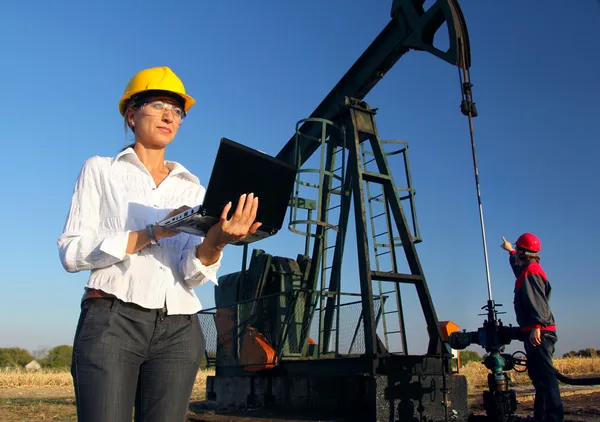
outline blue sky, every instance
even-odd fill
[[[27,0],[7,3],[0,18],[0,37],[4,59],[0,72],[5,100],[0,105],[4,160],[4,182],[0,185],[2,232],[1,243],[3,300],[0,345],[36,348],[71,343],[87,273],[67,274],[60,264],[55,243],[63,228],[75,179],[85,159],[94,155],[115,155],[126,142],[117,104],[128,79],[145,67],[168,65],[180,76],[197,102],[166,157],[181,162],[206,184],[221,135],[275,155],[293,133],[295,122],[308,116],[389,21],[391,1],[215,2],[104,1],[95,3],[67,1],[45,6]],[[561,1],[518,2],[462,2],[472,47],[474,95],[480,115],[474,122],[494,296],[505,307],[504,322],[515,323],[512,302],[513,277],[504,251],[499,248],[502,235],[513,241],[526,230],[537,234],[543,242],[542,263],[553,285],[552,305],[559,329],[558,354],[587,347],[600,348],[600,285],[594,262],[598,258],[600,230],[596,222],[600,170],[597,166],[600,100],[600,56],[596,55],[600,29],[600,4],[593,0],[578,0],[576,8]],[[423,52],[411,52],[401,59],[365,99],[378,110],[377,123],[382,138],[408,140],[422,243],[417,247],[440,321],[449,319],[470,330],[480,326],[479,308],[485,304],[487,294],[467,122],[459,111],[460,93],[456,68]],[[257,245],[273,254],[292,257],[302,251],[302,239],[286,232]],[[422,352],[426,341],[418,305],[408,298],[409,351]],[[229,248],[220,274],[239,270],[241,248]],[[356,275],[351,271],[356,251],[350,243],[347,249],[347,290],[356,290]],[[206,307],[213,304],[213,288],[203,285],[196,290]]]

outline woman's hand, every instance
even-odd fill
[[[126,249],[126,254],[132,254],[136,253],[145,247],[151,244],[151,240],[145,228],[140,230],[130,232]],[[179,232],[160,227],[158,222],[152,228],[153,233],[156,240],[171,237],[179,234]],[[170,212],[161,222],[173,216],[190,208],[187,206],[183,206]]]
[[[235,211],[230,219],[227,218],[232,205],[231,201],[224,206],[219,222],[211,227],[208,232],[203,243],[206,243],[215,249],[222,250],[227,244],[244,238],[247,236],[255,233],[262,223],[255,221],[258,208],[258,197],[255,197],[253,193],[241,195]]]
[[[158,240],[165,238],[172,237],[180,233],[178,231],[172,230],[166,228],[160,227],[159,223],[168,219],[191,208],[188,206],[182,206],[170,212],[168,215],[153,226],[153,231],[156,238]]]

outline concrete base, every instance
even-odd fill
[[[233,409],[261,408],[314,415],[322,420],[339,420],[369,422],[412,421],[468,421],[467,385],[465,376],[452,375],[447,377],[448,405],[444,407],[443,380],[440,375],[425,375],[415,376],[407,383],[391,385],[387,376],[382,375],[372,376],[283,376],[255,374],[246,376],[208,376],[206,399],[214,403],[214,408]]]

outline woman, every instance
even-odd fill
[[[165,160],[165,149],[173,140],[195,99],[186,94],[182,81],[167,67],[144,69],[130,80],[118,106],[127,126],[135,134],[135,144],[126,148],[113,158],[94,156],[86,161],[77,180],[64,231],[58,240],[59,256],[67,272],[91,270],[82,300],[80,316],[74,340],[72,371],[77,405],[78,421],[130,421],[135,406],[135,421],[185,421],[192,389],[204,352],[204,340],[196,313],[202,308],[193,288],[210,281],[215,282],[224,247],[230,242],[254,233],[261,223],[255,222],[258,200],[252,193],[241,197],[231,218],[227,218],[231,203],[224,207],[220,221],[210,229],[204,238],[161,228],[157,223],[187,208],[202,203],[205,191],[199,180],[179,163]]]

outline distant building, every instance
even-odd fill
[[[35,359],[24,366],[25,370],[30,371],[36,371],[41,369],[41,366]]]

